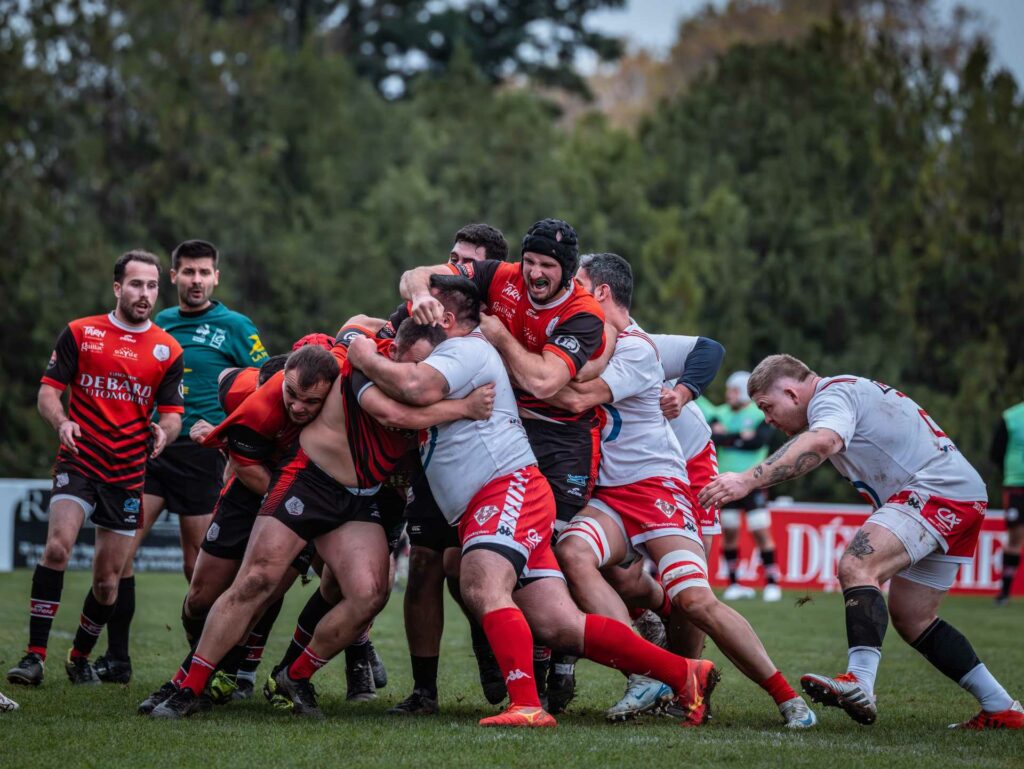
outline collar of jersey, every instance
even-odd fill
[[[114,312],[110,311],[108,314],[108,318],[113,325],[127,332],[143,333],[149,330],[152,325],[152,321],[147,319],[144,325],[134,326],[119,321],[116,317]]]
[[[545,304],[539,304],[533,300],[527,287],[526,294],[530,302],[534,309],[541,310],[553,309],[563,304],[572,296],[576,289],[575,281],[573,281],[569,290],[568,290],[558,299]]]
[[[215,300],[211,300],[211,305],[201,310],[191,311],[182,310],[180,306],[177,308],[180,316],[186,318],[197,318],[209,313],[219,306],[219,302]]]

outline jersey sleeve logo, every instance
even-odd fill
[[[249,353],[251,359],[255,362],[269,356],[258,334],[253,334],[248,336],[248,338],[252,344]]]
[[[548,336],[550,336],[558,325],[560,318],[559,316],[555,316],[549,323],[544,333]]]
[[[580,351],[580,343],[575,337],[569,336],[558,336],[553,341],[554,344],[561,347],[571,354],[574,354]]]
[[[170,350],[169,346],[162,344],[155,344],[153,350],[153,355],[155,359],[161,362],[168,360],[170,356]]]

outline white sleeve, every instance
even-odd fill
[[[651,334],[651,338],[657,347],[664,371],[664,380],[675,380],[683,375],[685,368],[685,361],[696,345],[698,340],[698,336],[689,336],[658,334]]]
[[[663,378],[656,351],[652,345],[638,336],[626,336],[617,340],[615,349],[609,362],[600,377],[612,391],[613,403],[649,389],[653,385],[660,385]]]
[[[844,448],[848,446],[855,433],[858,415],[858,399],[855,387],[846,383],[837,383],[830,386],[826,383],[826,387],[813,396],[808,405],[808,417],[809,429],[829,429],[838,434],[843,441]]]
[[[449,388],[449,393],[453,395],[469,385],[474,377],[479,373],[481,365],[481,356],[475,354],[472,345],[456,344],[449,343],[456,340],[447,340],[436,347],[422,363],[436,369],[447,381]]]

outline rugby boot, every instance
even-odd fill
[[[291,710],[292,704],[290,700],[278,691],[275,677],[281,669],[280,667],[275,667],[268,677],[264,685],[263,690],[264,697],[273,708],[280,710]]]
[[[228,674],[221,670],[217,670],[210,678],[206,688],[206,692],[214,705],[224,705],[231,701],[238,688],[236,676]]]
[[[36,653],[29,652],[13,667],[7,672],[7,681],[12,684],[34,686],[40,685],[44,677],[44,659]]]
[[[876,697],[867,693],[855,676],[850,673],[844,673],[833,678],[815,674],[808,674],[801,677],[801,686],[814,702],[833,707],[840,707],[854,720],[863,725],[872,725],[877,718]]]
[[[5,712],[11,712],[20,708],[18,703],[7,697],[0,691],[0,713]]]
[[[994,713],[982,711],[967,721],[949,725],[950,729],[985,730],[994,729],[1024,729],[1024,709],[1020,701],[1014,701],[1009,709]]]
[[[360,660],[346,666],[346,675],[347,689],[346,700],[356,702],[363,702],[372,700],[376,698],[376,693],[372,668],[369,662],[364,660]]]
[[[686,686],[682,692],[676,692],[674,698],[665,708],[666,713],[682,720],[681,726],[700,726],[707,723],[712,718],[711,703],[711,696],[721,677],[719,672],[710,660],[691,660],[692,669],[689,673]]]
[[[801,729],[810,728],[816,725],[817,719],[814,713],[800,696],[791,699],[779,704],[779,710],[785,720],[785,727],[793,729]]]
[[[575,667],[576,657],[565,655],[553,654],[546,684],[548,709],[551,714],[559,714],[564,712],[574,697],[576,688]]]
[[[389,714],[398,715],[433,715],[439,712],[438,702],[436,697],[431,697],[427,691],[422,689],[414,689],[412,694],[393,707],[385,711]]]
[[[388,676],[386,668],[378,652],[371,642],[368,642],[369,646],[369,660],[373,676],[374,685],[376,689],[381,689],[385,688],[388,682]]]
[[[196,695],[190,688],[181,688],[170,697],[155,707],[149,715],[152,719],[177,720],[189,717],[198,713],[206,712],[212,709],[213,703],[207,695]]]
[[[65,670],[71,683],[77,685],[95,685],[101,683],[94,668],[87,657],[79,656],[72,657],[70,650],[65,666]]]
[[[614,705],[606,711],[606,719],[615,722],[622,722],[635,718],[640,715],[656,711],[673,699],[673,693],[670,687],[663,683],[649,677],[634,674],[629,676],[624,696]]]
[[[737,583],[733,583],[728,586],[722,594],[722,598],[727,601],[753,599],[756,595],[756,591],[752,588]]]
[[[155,708],[175,694],[178,690],[178,686],[169,680],[163,684],[138,705],[137,712],[140,715],[150,715]]]
[[[96,660],[93,666],[100,681],[104,683],[127,684],[130,682],[132,675],[132,668],[130,660],[120,660],[104,655],[100,655]]]
[[[480,682],[485,698],[490,704],[495,705],[503,701],[507,695],[507,690],[502,672],[489,645],[473,645],[473,651],[477,661]]]
[[[538,707],[512,705],[500,714],[481,719],[479,725],[487,727],[554,727],[558,724],[555,719],[542,708]]]
[[[309,679],[292,679],[289,675],[287,669],[282,669],[274,675],[274,681],[276,685],[276,692],[287,699],[291,704],[291,712],[296,715],[318,719],[323,719],[324,715],[318,706],[315,687]]]
[[[240,701],[252,699],[254,695],[255,684],[252,680],[238,676],[236,679],[236,688],[231,695],[231,701]]]

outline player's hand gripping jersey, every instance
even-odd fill
[[[57,453],[57,471],[70,470],[118,487],[136,489],[143,486],[151,417],[154,405],[159,413],[184,413],[181,385],[183,370],[182,349],[172,337],[149,321],[141,328],[125,326],[109,313],[71,321],[59,337],[41,382],[62,391],[70,386],[68,417],[80,426],[81,436],[76,439],[78,454],[62,446]]]

